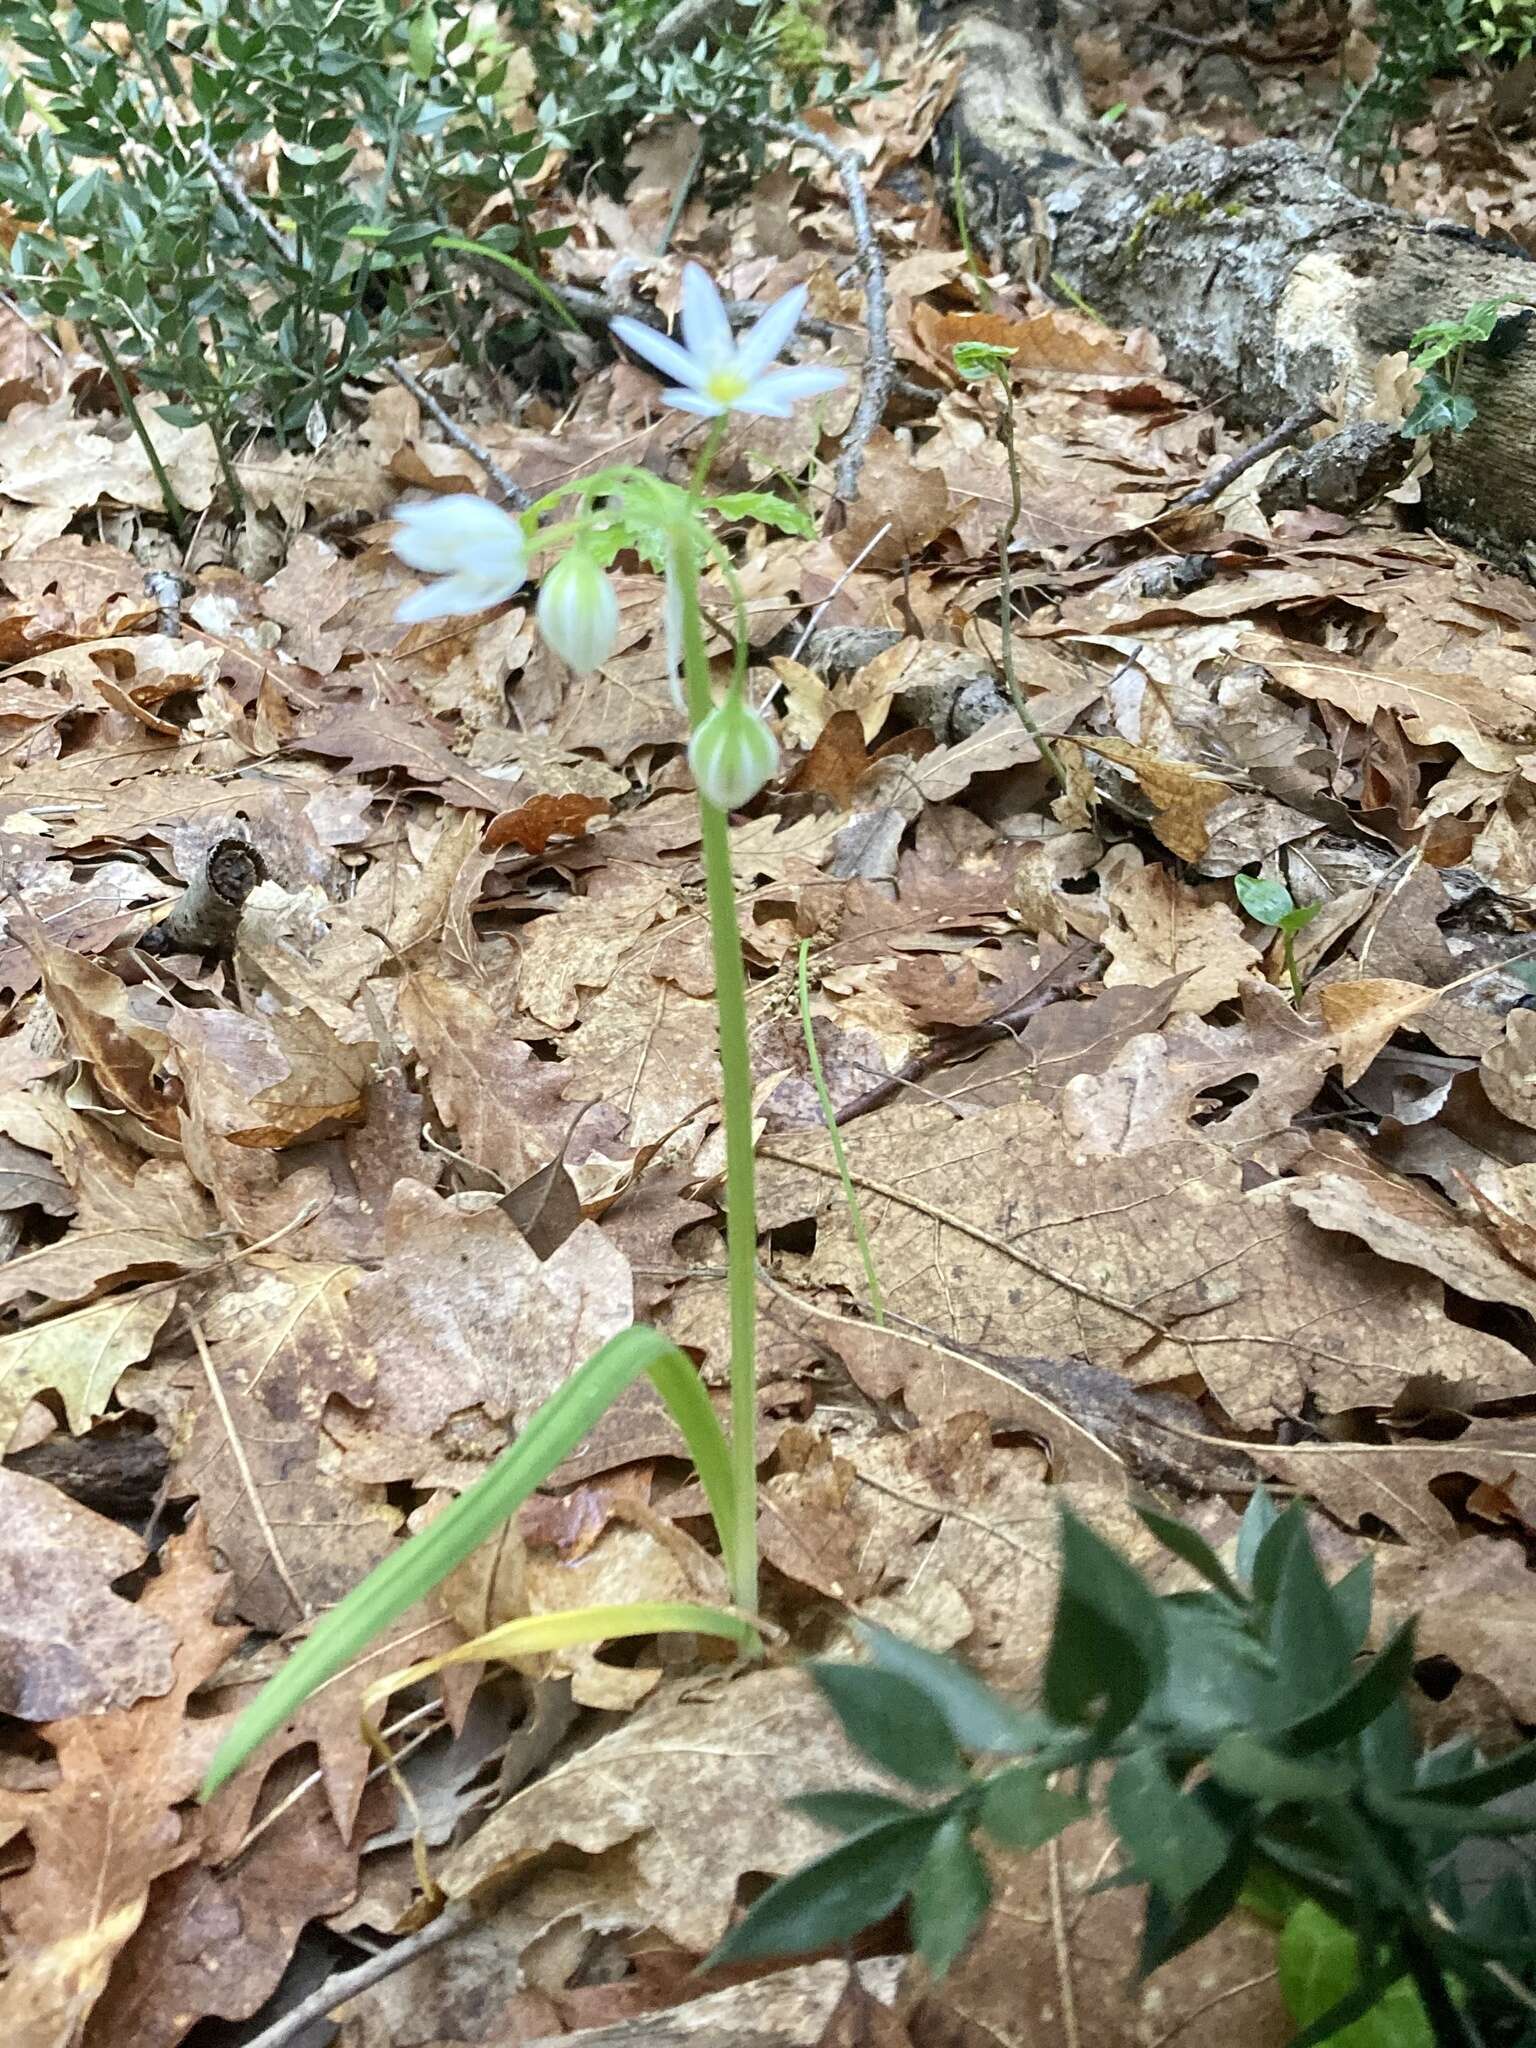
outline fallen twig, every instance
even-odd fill
[[[368,1989],[456,1935],[476,1917],[473,1910],[466,1902],[455,1902],[429,1924],[350,1969],[337,1973],[248,2044],[246,2048],[286,2048],[314,2022],[320,2020],[342,2003]]]
[[[451,417],[415,373],[394,356],[382,358],[383,366],[412,396],[452,444],[470,457],[485,473],[510,507],[521,510],[532,500],[483,445]],[[257,228],[288,264],[298,261],[294,244],[251,199],[235,170],[205,141],[198,143],[198,153],[221,192],[242,218]]]
[[[215,842],[170,913],[145,933],[139,948],[154,955],[175,952],[227,954],[232,948],[246,899],[264,878],[265,866],[255,847],[242,838],[231,836]]]
[[[895,382],[895,365],[889,337],[884,263],[870,217],[863,182],[863,168],[856,154],[801,122],[769,123],[775,134],[813,149],[836,168],[845,187],[865,292],[868,347],[859,400],[835,468],[836,494],[846,502],[856,497],[865,448],[882,418]]]
[[[1228,461],[1203,483],[1168,506],[1164,514],[1198,508],[1212,502],[1248,469],[1285,446],[1325,417],[1324,407],[1312,402],[1294,412],[1260,440]]]

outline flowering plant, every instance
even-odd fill
[[[209,1795],[319,1686],[350,1662],[372,1637],[449,1573],[547,1478],[632,1380],[647,1372],[686,1439],[717,1527],[730,1605],[667,1603],[561,1612],[511,1622],[438,1661],[523,1655],[574,1643],[663,1630],[723,1634],[749,1651],[758,1648],[756,1488],[756,1210],[746,984],[730,859],[728,813],[752,800],[778,771],[779,743],[746,692],[745,601],[715,521],[751,518],[810,537],[806,514],[767,492],[709,495],[709,473],[731,413],[786,418],[792,405],[838,387],[845,373],[829,366],[774,367],[805,307],[801,287],[770,304],[738,343],[714,283],[693,263],[683,274],[683,346],[628,318],[612,323],[621,341],[677,382],[663,394],[668,404],[711,421],[689,486],[677,486],[638,468],[618,465],[562,486],[518,515],[468,495],[399,507],[396,555],[436,578],[403,598],[396,616],[407,623],[470,615],[505,601],[524,586],[534,557],[547,557],[536,606],[539,629],[550,648],[575,671],[598,668],[617,647],[621,611],[608,568],[622,551],[637,553],[665,578],[661,622],[674,694],[689,723],[713,952],[726,1152],[726,1213],[731,1337],[729,1433],[723,1429],[693,1364],[656,1332],[638,1324],[606,1343],[538,1410],[493,1467],[345,1597],[244,1712],[216,1754],[203,1790]],[[716,702],[698,589],[706,561],[724,576],[737,624],[732,675]],[[437,1664],[391,1675],[369,1691],[366,1707]]]

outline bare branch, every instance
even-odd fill
[[[1320,422],[1325,415],[1322,405],[1310,404],[1297,410],[1261,439],[1220,467],[1211,477],[1168,507],[1169,512],[1190,510],[1211,503],[1246,471]]]
[[[895,381],[895,366],[888,332],[886,286],[883,260],[870,217],[863,182],[863,167],[854,151],[843,148],[803,123],[770,123],[773,131],[790,141],[811,148],[836,168],[845,188],[865,292],[868,347],[860,396],[835,469],[836,494],[846,502],[856,498],[865,448],[882,418]]]
[[[246,2048],[286,2048],[312,2025],[347,2000],[368,1989],[459,1933],[475,1916],[468,1904],[456,1901],[432,1922],[349,1970],[337,1973],[248,2044]]]

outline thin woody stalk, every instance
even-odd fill
[[[1010,515],[998,538],[1002,637],[1002,654],[1005,684],[1013,707],[1061,790],[1068,787],[1062,762],[1051,740],[1044,734],[1027,703],[1016,677],[1012,635],[1013,613],[1010,544],[1022,510],[1022,486],[1015,442],[1015,418],[1011,380],[1006,369],[998,373],[1003,392],[1002,438],[1008,465],[1011,487]]]

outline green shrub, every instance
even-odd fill
[[[540,119],[615,198],[625,189],[624,166],[635,138],[652,124],[680,118],[697,129],[697,162],[690,186],[722,198],[738,193],[762,170],[774,139],[769,123],[794,119],[814,106],[842,118],[855,95],[877,88],[878,73],[872,68],[857,85],[848,66],[828,62],[825,36],[806,0],[767,0],[753,8],[718,6],[702,26],[672,45],[656,48],[656,32],[672,9],[672,0],[616,0],[593,11],[592,25],[583,33],[562,27],[542,0],[523,0],[516,17],[527,30],[541,92]]]
[[[1536,1832],[1530,1810],[1509,1812],[1505,1797],[1536,1784],[1536,1743],[1487,1763],[1466,1742],[1420,1751],[1408,1707],[1415,1652],[1412,1622],[1364,1656],[1373,1600],[1370,1559],[1330,1585],[1317,1561],[1300,1503],[1280,1514],[1260,1491],[1245,1516],[1231,1571],[1193,1529],[1144,1509],[1149,1530],[1204,1581],[1202,1589],[1158,1596],[1118,1553],[1070,1515],[1064,1517],[1059,1600],[1037,1709],[1004,1701],[960,1666],[879,1630],[867,1630],[869,1663],[816,1663],[810,1670],[850,1740],[909,1793],[817,1792],[792,1803],[844,1839],[823,1857],[767,1889],[716,1953],[719,1962],[840,1944],[908,1902],[914,1945],[936,1973],[953,1963],[988,1910],[991,1880],[973,1837],[1013,1850],[1038,1849],[1100,1799],[1123,1852],[1123,1879],[1146,1887],[1140,1970],[1153,1971],[1245,1905],[1283,1922],[1280,1977],[1309,2048],[1366,2022],[1349,2040],[1378,2047],[1536,2041],[1536,1878],[1523,1860],[1477,1889],[1465,1877],[1466,1844]]]
[[[1345,154],[1356,159],[1372,156],[1384,160],[1399,129],[1422,118],[1429,111],[1429,84],[1436,76],[1461,71],[1471,63],[1505,66],[1530,56],[1536,47],[1536,0],[1378,0],[1378,19],[1374,33],[1379,52],[1375,73],[1354,99],[1339,139]]]
[[[0,195],[23,225],[10,254],[11,288],[34,311],[84,324],[117,373],[171,398],[184,420],[205,420],[225,448],[232,436],[270,429],[285,439],[322,439],[348,380],[366,374],[407,341],[475,323],[455,305],[443,236],[459,237],[487,199],[500,194],[505,218],[484,242],[527,267],[540,249],[522,194],[544,159],[545,145],[503,108],[511,48],[474,36],[462,14],[437,19],[428,0],[397,12],[372,0],[177,0],[80,0],[66,12],[0,0],[0,28],[19,60],[0,84]],[[242,207],[214,174],[252,144],[262,147],[262,185]]]

